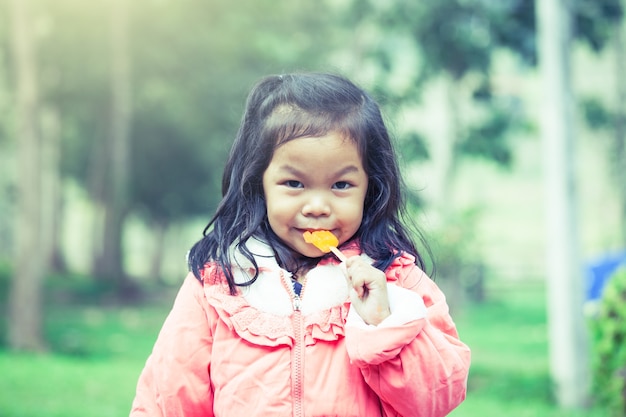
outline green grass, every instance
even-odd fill
[[[173,295],[169,294],[158,303],[132,307],[99,307],[79,305],[62,306],[54,304],[46,310],[46,332],[50,347],[50,353],[40,355],[11,353],[0,348],[0,417],[114,417],[128,415],[135,388],[136,381],[173,299]],[[559,410],[552,401],[548,371],[546,323],[543,294],[539,291],[518,291],[502,300],[495,300],[477,305],[468,305],[453,312],[462,338],[472,348],[473,360],[470,376],[468,396],[465,402],[452,413],[452,417],[487,417],[503,415],[517,417],[603,417],[608,414],[602,410]]]
[[[156,306],[126,307],[52,306],[47,309],[45,328],[51,354],[16,354],[0,349],[0,417],[115,417],[128,415],[133,397],[137,379],[171,304],[172,298]]]
[[[46,416],[51,417],[96,416],[119,416],[128,415],[140,364],[135,360],[118,359],[114,360],[92,360],[54,355],[49,356],[11,355],[0,352],[0,368],[2,372],[0,384],[0,414],[4,417],[23,417]]]
[[[502,416],[527,417],[605,417],[608,413],[603,409],[564,410],[557,407],[553,398],[549,372],[545,302],[545,296],[541,290],[531,289],[527,291],[518,289],[503,296],[501,300],[466,307],[454,316],[462,339],[472,350],[472,360],[466,401],[450,414],[454,417]]]

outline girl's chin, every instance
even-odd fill
[[[322,252],[313,247],[311,248],[301,248],[291,246],[292,250],[297,254],[305,258],[319,258],[324,256],[325,254]]]
[[[320,252],[312,251],[308,250],[306,251],[296,250],[296,253],[305,258],[319,258],[323,256],[324,254]]]

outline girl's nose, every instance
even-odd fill
[[[309,197],[302,208],[303,215],[308,216],[325,216],[329,215],[331,210],[329,204],[327,200],[322,194],[316,194]]]

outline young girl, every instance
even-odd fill
[[[223,199],[200,241],[191,248],[188,261],[190,269],[138,382],[131,416],[281,416],[444,416],[464,400],[471,352],[459,339],[443,294],[423,271],[423,261],[402,222],[403,202],[397,160],[378,106],[368,94],[343,77],[327,74],[306,73],[265,77],[255,86],[248,98],[246,111],[225,169],[222,187]],[[303,233],[330,230],[337,238],[345,263],[304,240]]]

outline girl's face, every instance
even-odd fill
[[[304,231],[329,230],[339,239],[340,244],[350,239],[357,231],[362,221],[365,197],[368,185],[368,178],[363,166],[356,144],[350,138],[344,138],[340,133],[332,132],[324,136],[299,138],[282,144],[276,149],[268,166],[263,175],[263,185],[269,223],[272,229],[281,240],[295,251],[309,257],[317,257],[322,255],[321,251],[311,244],[305,243],[303,236]]]

